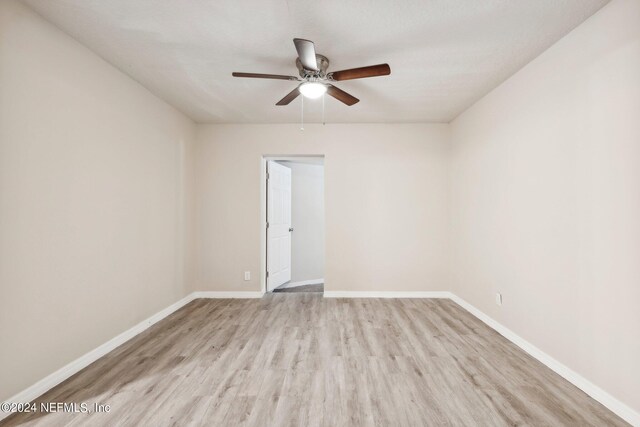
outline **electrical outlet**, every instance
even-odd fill
[[[249,271],[245,271],[244,274],[244,281],[250,281],[251,279],[251,272]]]
[[[496,303],[498,306],[502,306],[503,302],[502,295],[501,293],[496,293]]]

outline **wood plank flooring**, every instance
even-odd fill
[[[324,292],[324,284],[314,284],[312,285],[305,285],[287,288],[277,288],[273,290],[274,293],[285,292],[293,293],[308,292]]]
[[[6,419],[2,426],[92,426],[137,425],[160,426],[461,426],[621,426],[626,423],[591,398],[516,347],[450,300],[412,299],[324,299],[320,294],[278,293],[256,300],[196,300],[39,398],[38,401],[110,404],[110,413],[53,413],[18,414]]]

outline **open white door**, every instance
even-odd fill
[[[267,188],[267,291],[271,291],[277,287],[291,280],[291,169],[272,161],[268,161],[267,166],[268,177]]]

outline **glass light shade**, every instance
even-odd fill
[[[327,91],[327,87],[323,84],[318,82],[305,82],[300,85],[299,90],[302,95],[307,98],[314,99],[321,97]]]

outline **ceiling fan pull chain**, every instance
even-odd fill
[[[325,94],[323,94],[322,97],[322,124],[324,125],[326,124],[325,119]]]
[[[304,96],[301,97],[301,126],[300,130],[303,131],[304,131]]]

